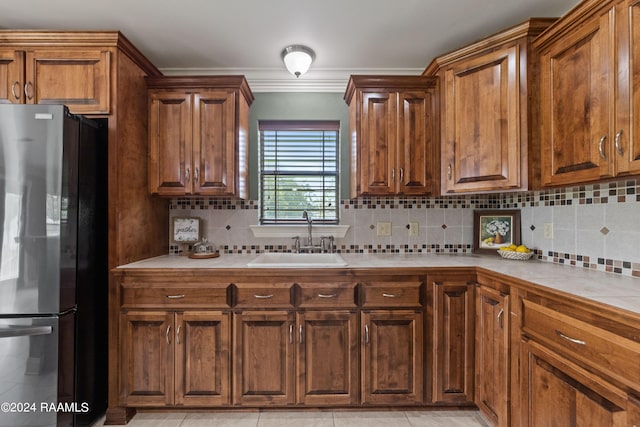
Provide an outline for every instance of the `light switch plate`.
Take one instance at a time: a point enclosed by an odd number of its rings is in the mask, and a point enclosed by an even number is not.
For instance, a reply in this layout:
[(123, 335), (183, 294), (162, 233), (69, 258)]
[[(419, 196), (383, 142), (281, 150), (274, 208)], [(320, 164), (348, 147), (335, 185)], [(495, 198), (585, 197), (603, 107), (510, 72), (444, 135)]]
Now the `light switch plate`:
[(408, 229), (409, 231), (409, 236), (418, 236), (419, 234), (419, 223), (417, 222), (410, 222), (409, 225)]
[(544, 223), (544, 230), (543, 235), (544, 233), (544, 239), (553, 239), (554, 235), (553, 234), (553, 223)]
[(377, 225), (377, 236), (391, 236), (391, 229), (392, 227), (391, 222), (378, 222)]

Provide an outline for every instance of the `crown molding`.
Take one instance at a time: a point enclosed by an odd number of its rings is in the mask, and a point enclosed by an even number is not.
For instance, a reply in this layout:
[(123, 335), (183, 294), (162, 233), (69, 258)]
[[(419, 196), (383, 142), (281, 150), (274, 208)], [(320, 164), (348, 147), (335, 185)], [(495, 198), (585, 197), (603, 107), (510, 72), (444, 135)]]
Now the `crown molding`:
[(167, 76), (240, 75), (244, 75), (253, 93), (266, 92), (320, 92), (343, 93), (346, 89), (349, 78), (352, 74), (367, 75), (420, 75), (425, 70), (421, 68), (382, 68), (348, 69), (329, 68), (323, 69), (313, 68), (298, 79), (281, 68), (161, 68), (160, 71)]

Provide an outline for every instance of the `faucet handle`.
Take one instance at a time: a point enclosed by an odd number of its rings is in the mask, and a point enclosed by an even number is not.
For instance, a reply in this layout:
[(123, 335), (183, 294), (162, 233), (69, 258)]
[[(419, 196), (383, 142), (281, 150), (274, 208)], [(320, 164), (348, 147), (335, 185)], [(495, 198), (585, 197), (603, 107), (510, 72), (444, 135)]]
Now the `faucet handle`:
[[(334, 251), (334, 236), (325, 236), (321, 237), (321, 246), (322, 252), (326, 252), (333, 253)], [(328, 240), (328, 245), (327, 243)]]
[(291, 239), (294, 240), (294, 249), (296, 253), (299, 253), (300, 251), (300, 240), (299, 236), (295, 236)]

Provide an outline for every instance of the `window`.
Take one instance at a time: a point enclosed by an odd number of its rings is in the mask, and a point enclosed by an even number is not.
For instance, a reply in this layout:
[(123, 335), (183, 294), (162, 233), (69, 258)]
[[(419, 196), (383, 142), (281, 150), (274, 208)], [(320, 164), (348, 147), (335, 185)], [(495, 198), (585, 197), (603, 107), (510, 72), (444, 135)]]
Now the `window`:
[(338, 224), (338, 182), (339, 178), (338, 159), (339, 121), (259, 121), (260, 141), (260, 220), (261, 224), (292, 224), (306, 222), (301, 216), (306, 209), (315, 223)]

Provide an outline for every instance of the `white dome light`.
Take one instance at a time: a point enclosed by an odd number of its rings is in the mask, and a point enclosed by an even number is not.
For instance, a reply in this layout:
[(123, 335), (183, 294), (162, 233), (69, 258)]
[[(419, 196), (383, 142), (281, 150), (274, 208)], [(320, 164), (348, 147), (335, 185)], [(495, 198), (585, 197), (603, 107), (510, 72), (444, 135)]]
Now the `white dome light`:
[(307, 72), (311, 64), (315, 58), (315, 54), (313, 50), (303, 45), (291, 45), (284, 49), (281, 54), (283, 61), (288, 71), (292, 74), (298, 77)]

